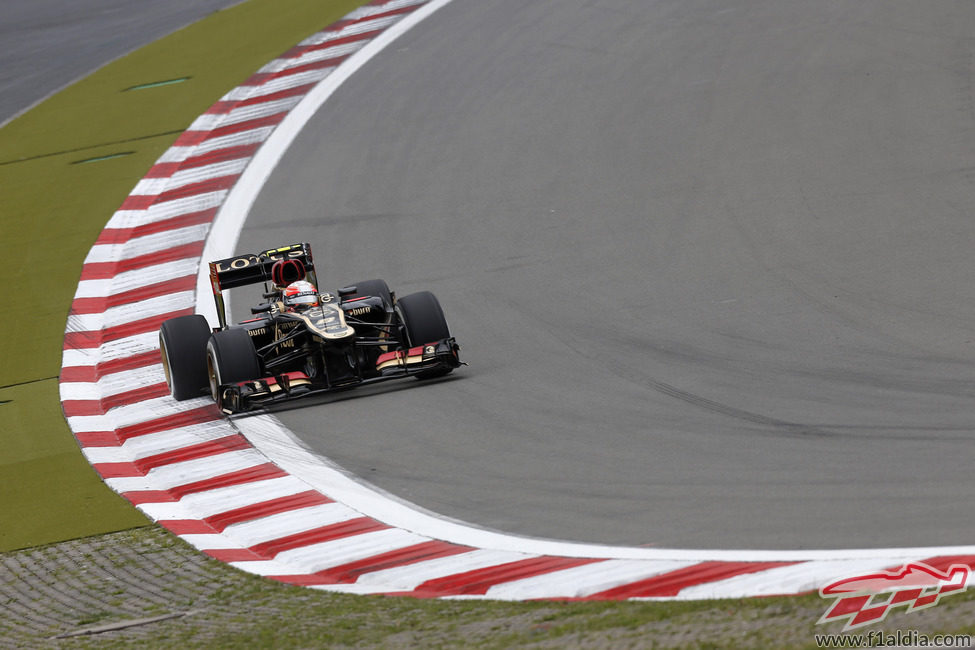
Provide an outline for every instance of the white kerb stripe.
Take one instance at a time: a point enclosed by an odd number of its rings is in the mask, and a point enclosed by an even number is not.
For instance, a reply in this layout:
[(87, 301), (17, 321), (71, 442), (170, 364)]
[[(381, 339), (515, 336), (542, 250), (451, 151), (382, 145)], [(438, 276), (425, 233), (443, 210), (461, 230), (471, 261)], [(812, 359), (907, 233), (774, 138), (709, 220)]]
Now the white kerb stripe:
[(165, 378), (161, 363), (131, 370), (126, 370), (103, 377), (95, 382), (62, 382), (61, 387), (61, 394), (62, 400), (100, 400), (112, 397), (139, 387), (147, 386), (162, 382)]
[(318, 82), (330, 73), (335, 67), (316, 69), (272, 78), (261, 85), (255, 86), (239, 86), (223, 97), (227, 101), (241, 101), (247, 99), (255, 99), (259, 97)]
[(878, 557), (867, 559), (819, 560), (769, 569), (759, 573), (747, 574), (683, 589), (678, 596), (682, 599), (731, 598), (750, 596), (768, 596), (817, 590), (834, 579), (854, 576), (860, 574), (900, 566), (906, 562), (903, 558), (882, 557), (882, 551), (878, 551)]
[(486, 549), (476, 549), (472, 551), (365, 574), (357, 580), (357, 584), (381, 586), (385, 589), (393, 591), (409, 591), (430, 580), (489, 567), (526, 559), (534, 556), (511, 552)]
[[(85, 264), (118, 262), (165, 250), (189, 243), (205, 240), (210, 227), (209, 224), (198, 224), (135, 238), (120, 244), (100, 244), (93, 246), (85, 260)], [(227, 191), (219, 191), (223, 194)]]
[(104, 343), (99, 347), (86, 349), (67, 349), (63, 351), (62, 360), (62, 368), (88, 367), (110, 361), (121, 361), (127, 358), (153, 351), (158, 351), (158, 332), (147, 332), (141, 334), (125, 337)]
[(352, 54), (364, 47), (370, 41), (366, 40), (362, 40), (340, 45), (309, 51), (294, 59), (286, 59), (282, 60), (283, 64), (279, 71), (301, 67), (319, 61), (325, 61), (329, 59), (345, 56)]
[(238, 434), (233, 428), (220, 421), (210, 423), (186, 426), (178, 429), (131, 437), (120, 446), (110, 447), (87, 447), (83, 450), (91, 462), (133, 462), (161, 454), (180, 450), (198, 444), (229, 437)]
[(289, 476), (284, 476), (235, 486), (219, 488), (187, 495), (175, 503), (148, 504), (151, 509), (151, 517), (156, 520), (181, 518), (169, 514), (169, 508), (177, 504), (184, 510), (193, 514), (192, 518), (203, 519), (267, 501), (306, 492), (309, 488), (299, 480)]
[(112, 296), (133, 290), (196, 274), (199, 266), (198, 262), (192, 259), (185, 259), (149, 266), (132, 271), (122, 272), (111, 278), (96, 280), (82, 280), (79, 284), (74, 298), (96, 298)]
[(190, 130), (197, 131), (211, 131), (215, 129), (286, 112), (301, 100), (301, 97), (289, 97), (284, 99), (269, 101), (253, 105), (248, 105), (233, 109), (227, 113), (207, 113), (200, 116), (190, 125)]
[(163, 466), (152, 469), (145, 477), (153, 490), (168, 490), (181, 486), (256, 467), (267, 463), (267, 459), (254, 450), (241, 450)]
[(346, 521), (360, 517), (360, 514), (339, 503), (329, 503), (271, 515), (257, 520), (230, 525), (222, 532), (246, 546), (252, 546)]
[(401, 529), (390, 528), (365, 533), (293, 549), (278, 554), (275, 559), (286, 562), (293, 566), (300, 567), (302, 573), (311, 573), (342, 565), (369, 557), (412, 546), (430, 540), (426, 538)]
[[(253, 560), (229, 562), (229, 565), (244, 571), (260, 576), (274, 576), (307, 574), (309, 572), (303, 568), (294, 566), (285, 562), (276, 559), (272, 560)], [(219, 547), (213, 546), (208, 546), (204, 547), (197, 547), (203, 549), (213, 549)]]
[(133, 195), (157, 195), (207, 180), (240, 174), (249, 161), (249, 157), (179, 170), (170, 177), (162, 178), (144, 178), (139, 182), (131, 193)]
[(696, 564), (690, 561), (616, 560), (605, 560), (594, 563), (500, 584), (490, 588), (487, 593), (489, 597), (510, 600), (556, 597), (574, 597), (581, 598), (627, 584)]
[(67, 324), (68, 331), (75, 332), (91, 332), (122, 325), (154, 316), (169, 314), (178, 311), (194, 308), (196, 302), (194, 290), (189, 290), (159, 296), (142, 301), (136, 305), (128, 304), (110, 308), (101, 313), (83, 314), (73, 314), (68, 317)]

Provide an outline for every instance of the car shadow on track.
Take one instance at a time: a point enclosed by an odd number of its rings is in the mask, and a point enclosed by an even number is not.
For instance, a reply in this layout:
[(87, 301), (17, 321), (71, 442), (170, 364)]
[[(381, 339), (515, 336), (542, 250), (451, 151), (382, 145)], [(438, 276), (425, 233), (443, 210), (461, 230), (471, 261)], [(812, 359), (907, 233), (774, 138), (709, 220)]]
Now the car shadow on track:
[(420, 380), (406, 381), (401, 383), (391, 382), (362, 387), (355, 386), (330, 392), (298, 397), (291, 401), (274, 404), (249, 412), (237, 414), (231, 417), (231, 421), (263, 414), (283, 413), (312, 406), (321, 406), (351, 400), (366, 398), (409, 390), (420, 390), (440, 384), (451, 383), (462, 379), (462, 376), (452, 374), (444, 377)]

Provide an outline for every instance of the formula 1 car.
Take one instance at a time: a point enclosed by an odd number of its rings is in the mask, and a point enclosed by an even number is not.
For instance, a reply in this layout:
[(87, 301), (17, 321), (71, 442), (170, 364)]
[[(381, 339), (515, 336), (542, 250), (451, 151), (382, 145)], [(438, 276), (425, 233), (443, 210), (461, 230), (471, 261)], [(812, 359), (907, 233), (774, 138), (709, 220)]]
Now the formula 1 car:
[[(243, 412), (304, 395), (342, 389), (402, 377), (425, 379), (444, 376), (460, 366), (459, 347), (450, 333), (440, 304), (434, 294), (424, 291), (397, 298), (384, 281), (377, 278), (349, 285), (334, 291), (319, 291), (310, 244), (301, 243), (210, 262), (209, 273), (220, 326), (212, 330), (204, 316), (196, 314), (163, 321), (159, 335), (161, 357), (169, 389), (175, 399), (184, 400), (208, 393), (226, 414)], [(254, 318), (228, 326), (223, 290), (264, 283), (263, 303), (251, 308)]]

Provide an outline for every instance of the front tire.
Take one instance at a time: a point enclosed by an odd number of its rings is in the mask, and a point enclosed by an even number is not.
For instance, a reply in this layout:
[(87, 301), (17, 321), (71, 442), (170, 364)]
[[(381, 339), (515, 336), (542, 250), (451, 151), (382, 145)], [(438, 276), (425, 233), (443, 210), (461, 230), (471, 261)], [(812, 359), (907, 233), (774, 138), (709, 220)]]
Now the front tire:
[(210, 326), (203, 315), (193, 314), (164, 321), (160, 327), (159, 340), (161, 358), (167, 384), (174, 399), (181, 401), (205, 395), (208, 383), (207, 374), (206, 349), (211, 333)]
[(356, 293), (345, 300), (349, 300), (361, 297), (376, 296), (381, 297), (387, 310), (393, 306), (392, 294), (385, 280), (379, 279), (373, 279), (358, 282), (350, 286), (356, 286)]
[(261, 377), (261, 364), (252, 340), (247, 330), (236, 328), (213, 332), (206, 346), (206, 366), (211, 396), (222, 409), (220, 386), (255, 379)]
[[(404, 343), (410, 348), (442, 340), (451, 337), (443, 311), (437, 298), (431, 292), (423, 291), (403, 296), (397, 300), (396, 307), (403, 329)], [(450, 373), (453, 369), (448, 367), (423, 372), (416, 375), (418, 379), (426, 379), (444, 376)]]

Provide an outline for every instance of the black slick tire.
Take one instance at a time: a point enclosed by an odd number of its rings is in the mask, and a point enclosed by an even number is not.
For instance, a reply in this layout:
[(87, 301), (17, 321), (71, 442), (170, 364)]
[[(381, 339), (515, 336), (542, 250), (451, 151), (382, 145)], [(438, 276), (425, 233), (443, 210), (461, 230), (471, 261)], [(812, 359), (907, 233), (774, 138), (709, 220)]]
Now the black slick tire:
[[(396, 309), (403, 327), (404, 343), (409, 347), (414, 347), (451, 337), (443, 311), (437, 298), (431, 292), (423, 291), (403, 296), (397, 300)], [(418, 374), (418, 379), (425, 379), (439, 377), (449, 374), (452, 368), (442, 368)]]
[(206, 367), (211, 396), (222, 409), (219, 386), (256, 379), (261, 376), (261, 364), (250, 336), (245, 329), (233, 328), (215, 332), (211, 335), (206, 345)]
[(160, 351), (167, 384), (174, 399), (181, 401), (204, 395), (208, 385), (206, 355), (206, 346), (211, 334), (210, 328), (204, 316), (193, 314), (164, 321), (160, 327), (159, 338)]
[(381, 296), (388, 311), (392, 306), (392, 294), (385, 280), (379, 279), (372, 279), (358, 282), (348, 286), (356, 286), (356, 293), (345, 300), (361, 297), (376, 296)]

